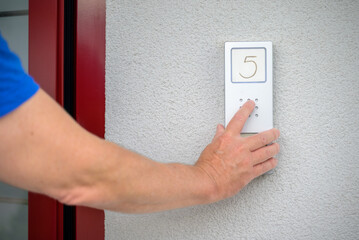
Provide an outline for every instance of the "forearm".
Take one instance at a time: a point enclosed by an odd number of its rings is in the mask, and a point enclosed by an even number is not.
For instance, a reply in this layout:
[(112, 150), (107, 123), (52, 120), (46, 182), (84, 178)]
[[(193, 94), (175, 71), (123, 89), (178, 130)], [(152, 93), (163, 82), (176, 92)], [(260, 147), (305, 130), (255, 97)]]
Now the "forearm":
[[(69, 197), (75, 201), (69, 203), (70, 204), (76, 204), (124, 212), (137, 213), (151, 212), (183, 207), (200, 204), (204, 204), (209, 202), (212, 194), (212, 185), (204, 175), (196, 167), (188, 165), (174, 163), (172, 164), (165, 164), (153, 161), (145, 157), (111, 143), (103, 141), (102, 144), (103, 151), (99, 151), (106, 155), (106, 159), (101, 160), (101, 156), (93, 158), (94, 164), (89, 164), (95, 167), (82, 174), (87, 179), (91, 179), (98, 182), (82, 184), (87, 181), (79, 181), (70, 193), (78, 197)], [(106, 168), (96, 168), (102, 164), (106, 164)], [(97, 177), (86, 177), (86, 175), (99, 176)]]
[(181, 164), (165, 164), (156, 162), (93, 135), (83, 129), (50, 98), (41, 89), (37, 94), (12, 113), (0, 119), (0, 154), (1, 158), (0, 179), (8, 183), (31, 191), (45, 194), (57, 199), (66, 204), (76, 204), (127, 212), (145, 212), (156, 211), (187, 206), (206, 202), (209, 187), (195, 167)]

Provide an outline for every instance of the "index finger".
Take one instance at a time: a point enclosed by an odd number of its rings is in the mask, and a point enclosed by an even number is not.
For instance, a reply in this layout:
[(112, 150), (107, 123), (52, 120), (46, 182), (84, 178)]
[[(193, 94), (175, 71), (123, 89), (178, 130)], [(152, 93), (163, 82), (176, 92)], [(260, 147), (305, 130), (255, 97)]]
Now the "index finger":
[(253, 110), (255, 106), (255, 105), (254, 101), (250, 100), (249, 100), (238, 110), (228, 124), (226, 128), (226, 131), (230, 133), (237, 134), (239, 134), (241, 131), (250, 114)]

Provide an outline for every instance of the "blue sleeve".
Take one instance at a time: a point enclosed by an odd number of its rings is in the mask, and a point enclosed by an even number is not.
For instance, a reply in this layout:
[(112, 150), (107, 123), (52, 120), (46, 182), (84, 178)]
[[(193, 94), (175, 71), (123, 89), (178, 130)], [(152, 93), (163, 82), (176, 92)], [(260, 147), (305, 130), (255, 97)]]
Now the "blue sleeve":
[(38, 91), (39, 87), (29, 75), (22, 69), (21, 63), (19, 59), (14, 53), (10, 51), (8, 46), (6, 42), (0, 34), (0, 117), (1, 117), (14, 110), (34, 95)]

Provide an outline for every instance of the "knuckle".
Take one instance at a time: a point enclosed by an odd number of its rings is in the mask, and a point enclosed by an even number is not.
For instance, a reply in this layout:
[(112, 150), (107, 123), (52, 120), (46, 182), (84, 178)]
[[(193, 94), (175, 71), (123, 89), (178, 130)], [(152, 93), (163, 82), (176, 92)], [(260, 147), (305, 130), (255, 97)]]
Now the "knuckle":
[(274, 152), (273, 148), (267, 148), (265, 152), (266, 152), (266, 156), (271, 156), (275, 153)]
[(267, 162), (261, 165), (261, 172), (262, 174), (268, 171), (272, 168), (271, 165), (270, 161)]
[(272, 143), (274, 144), (270, 145), (271, 156), (273, 156), (278, 153), (278, 149), (279, 151), (277, 144), (276, 143)]
[(218, 149), (221, 150), (225, 149), (226, 147), (226, 146), (230, 145), (233, 140), (232, 141), (232, 136), (228, 133), (224, 133), (224, 134), (220, 136), (216, 139), (216, 143), (215, 143)]
[(260, 137), (260, 141), (262, 144), (263, 145), (267, 144), (267, 139), (265, 135), (261, 135)]
[(218, 139), (221, 144), (225, 144), (225, 145), (229, 144), (232, 140), (230, 139), (232, 138), (230, 134), (228, 133), (224, 133), (223, 135), (218, 138)]
[(247, 147), (243, 144), (237, 144), (239, 145), (235, 146), (235, 149), (236, 155), (241, 156), (245, 156), (244, 159), (249, 158), (251, 157), (249, 156), (248, 155), (248, 151)]

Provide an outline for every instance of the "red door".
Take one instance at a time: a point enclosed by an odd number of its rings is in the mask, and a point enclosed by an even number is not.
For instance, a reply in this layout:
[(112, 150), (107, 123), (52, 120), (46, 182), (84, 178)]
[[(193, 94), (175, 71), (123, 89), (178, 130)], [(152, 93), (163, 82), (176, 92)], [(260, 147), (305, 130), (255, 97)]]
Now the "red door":
[[(64, 106), (83, 127), (100, 137), (104, 137), (105, 94), (104, 90), (105, 80), (105, 0), (49, 0), (45, 1), (39, 0), (29, 0), (29, 72), (45, 91), (55, 99), (60, 105)], [(82, 207), (67, 207), (55, 200), (38, 194), (29, 193), (29, 240), (42, 239), (50, 240), (75, 239), (79, 240), (86, 239), (104, 239), (104, 211)]]

